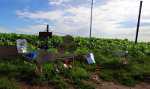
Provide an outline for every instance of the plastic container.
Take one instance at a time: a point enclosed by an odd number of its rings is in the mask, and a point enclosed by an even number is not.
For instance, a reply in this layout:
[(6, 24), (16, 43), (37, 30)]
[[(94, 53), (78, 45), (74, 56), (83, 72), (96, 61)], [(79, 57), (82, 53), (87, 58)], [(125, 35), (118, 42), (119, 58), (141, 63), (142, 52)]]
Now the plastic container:
[(93, 53), (89, 53), (89, 55), (88, 53), (86, 57), (88, 64), (95, 64), (96, 63), (94, 58), (94, 54)]
[(30, 52), (32, 53), (27, 53), (26, 56), (26, 58), (33, 60), (34, 59), (37, 57), (37, 52)]
[(17, 45), (18, 54), (19, 53), (27, 53), (27, 41), (24, 39), (18, 39), (17, 41), (16, 39)]

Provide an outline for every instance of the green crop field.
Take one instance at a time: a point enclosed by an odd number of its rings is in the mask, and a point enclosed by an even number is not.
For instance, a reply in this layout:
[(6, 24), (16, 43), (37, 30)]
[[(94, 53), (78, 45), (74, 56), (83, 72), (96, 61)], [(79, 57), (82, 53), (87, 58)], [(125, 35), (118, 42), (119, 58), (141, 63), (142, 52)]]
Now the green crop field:
[[(95, 57), (96, 63), (91, 65), (87, 64), (86, 61), (80, 61), (78, 60), (73, 63), (71, 69), (67, 69), (63, 67), (63, 63), (58, 61), (59, 62), (53, 63), (55, 62), (48, 62), (43, 64), (43, 73), (39, 75), (35, 74), (36, 65), (33, 63), (27, 62), (25, 58), (21, 56), (19, 56), (11, 58), (4, 58), (0, 60), (0, 89), (19, 89), (19, 85), (22, 81), (30, 85), (37, 85), (41, 86), (46, 85), (52, 85), (57, 89), (70, 89), (67, 87), (72, 87), (76, 89), (95, 89), (96, 86), (85, 83), (84, 81), (89, 81), (92, 74), (94, 73), (98, 75), (102, 80), (108, 81), (112, 81), (128, 86), (134, 86), (139, 83), (144, 81), (145, 83), (146, 81), (146, 75), (150, 75), (150, 43), (139, 43), (135, 45), (134, 42), (128, 41), (127, 39), (123, 40), (113, 39), (104, 39), (92, 38), (91, 41), (91, 45), (88, 38), (76, 37), (75, 37), (73, 42), (71, 46), (70, 47), (66, 47), (65, 53), (69, 55), (74, 54), (80, 55), (84, 55), (88, 53), (89, 52), (93, 52)], [(32, 35), (6, 34), (2, 34), (1, 32), (0, 37), (0, 46), (8, 46), (12, 45), (12, 46), (16, 45), (16, 39), (27, 39), (29, 48), (29, 51), (36, 51), (38, 47), (38, 46), (43, 42), (38, 39), (38, 36)], [(52, 38), (48, 40), (48, 43), (49, 47), (48, 51), (54, 53), (60, 53), (57, 49), (59, 45), (63, 43), (63, 36), (53, 36)], [(128, 50), (128, 54), (124, 58), (124, 53)], [(78, 56), (77, 60), (78, 59), (82, 60), (83, 57), (79, 56)], [(56, 71), (56, 66), (58, 66), (59, 72)]]

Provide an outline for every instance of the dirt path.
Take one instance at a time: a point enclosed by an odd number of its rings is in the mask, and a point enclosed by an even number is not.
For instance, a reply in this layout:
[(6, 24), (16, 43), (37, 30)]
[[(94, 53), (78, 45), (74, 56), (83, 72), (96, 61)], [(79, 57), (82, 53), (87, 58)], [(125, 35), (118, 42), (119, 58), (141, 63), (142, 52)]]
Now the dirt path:
[(44, 86), (34, 86), (23, 83), (20, 83), (20, 84), (19, 88), (22, 89), (55, 89), (53, 88), (55, 87), (46, 85)]
[[(94, 89), (150, 89), (150, 84), (146, 83), (142, 83), (138, 84), (134, 87), (129, 87), (118, 84), (116, 84), (112, 82), (104, 82), (104, 81), (98, 84), (96, 83), (93, 85), (96, 86), (96, 88)], [(49, 85), (43, 86), (34, 86), (28, 85), (24, 83), (21, 83), (20, 85), (20, 89), (56, 89), (52, 86), (47, 86)], [(93, 84), (93, 82), (87, 82), (91, 84), (92, 83)]]
[(96, 89), (150, 89), (150, 84), (144, 83), (138, 84), (134, 87), (129, 87), (118, 84), (116, 84), (112, 82), (104, 82), (102, 83), (98, 85), (97, 85)]
[(86, 83), (86, 84), (93, 85), (97, 88), (95, 89), (150, 89), (150, 83), (143, 83), (145, 82), (140, 83), (133, 87), (130, 87), (122, 85), (118, 83), (103, 81), (102, 78), (101, 80), (97, 74), (92, 74), (91, 77), (92, 78), (88, 81), (82, 81)]

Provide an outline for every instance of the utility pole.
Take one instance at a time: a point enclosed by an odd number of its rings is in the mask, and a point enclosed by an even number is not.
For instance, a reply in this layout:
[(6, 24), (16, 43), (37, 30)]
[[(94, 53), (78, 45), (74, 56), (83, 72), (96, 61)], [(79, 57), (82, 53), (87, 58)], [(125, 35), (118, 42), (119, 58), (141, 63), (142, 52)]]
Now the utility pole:
[(91, 2), (91, 7), (90, 20), (90, 29), (89, 40), (89, 44), (90, 50), (92, 45), (91, 44), (92, 30), (93, 20), (93, 0)]
[(136, 32), (135, 44), (137, 44), (139, 31), (140, 23), (141, 15), (142, 9), (142, 5), (143, 1), (140, 1), (139, 16), (138, 17), (137, 27)]
[(90, 23), (90, 40), (92, 35), (92, 31), (93, 19), (93, 0), (92, 0), (91, 5), (91, 10)]

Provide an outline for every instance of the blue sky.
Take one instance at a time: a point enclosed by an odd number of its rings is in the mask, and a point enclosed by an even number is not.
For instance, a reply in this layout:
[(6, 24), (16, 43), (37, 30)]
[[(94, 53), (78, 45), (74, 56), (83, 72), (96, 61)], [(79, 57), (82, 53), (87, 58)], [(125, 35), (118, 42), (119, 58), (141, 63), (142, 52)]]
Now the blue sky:
[(31, 23), (28, 23), (21, 19), (17, 17), (16, 12), (18, 10), (25, 10), (27, 9), (31, 11), (40, 10), (48, 10), (46, 9), (50, 7), (49, 6), (47, 2), (45, 1), (47, 0), (0, 0), (0, 9), (1, 13), (0, 20), (0, 25), (8, 27), (9, 29), (13, 29), (14, 30), (15, 28), (24, 26), (29, 24)]
[[(45, 24), (49, 24), (53, 32), (58, 35), (62, 35), (61, 33), (69, 34), (75, 36), (88, 36), (89, 34), (90, 9), (90, 6), (91, 0), (0, 0), (0, 10), (1, 14), (0, 19), (0, 32), (12, 32), (17, 33), (32, 34), (36, 34), (40, 31), (46, 30), (45, 29)], [(93, 23), (92, 37), (111, 38), (115, 38), (124, 39), (126, 38), (130, 40), (134, 40), (134, 37), (135, 33), (138, 14), (138, 12), (139, 4), (140, 0), (94, 0)], [(143, 6), (142, 15), (141, 26), (139, 36), (139, 41), (150, 41), (149, 37), (150, 33), (150, 6), (149, 8), (150, 1), (148, 0), (143, 0)]]

